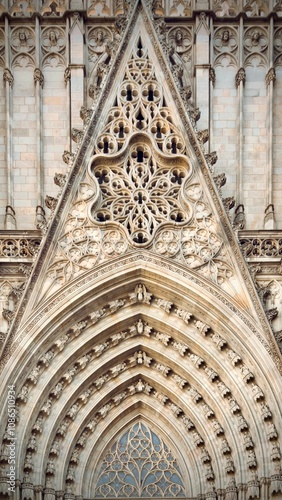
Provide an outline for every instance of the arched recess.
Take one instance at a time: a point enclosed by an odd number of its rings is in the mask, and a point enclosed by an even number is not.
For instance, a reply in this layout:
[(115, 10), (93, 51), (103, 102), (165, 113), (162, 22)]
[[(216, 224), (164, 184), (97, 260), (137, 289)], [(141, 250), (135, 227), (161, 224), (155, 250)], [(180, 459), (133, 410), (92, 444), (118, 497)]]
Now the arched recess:
[[(20, 418), (17, 425), (18, 451), (17, 476), (23, 484), (40, 485), (50, 492), (65, 491), (71, 495), (92, 495), (94, 478), (90, 481), (89, 471), (96, 470), (98, 460), (117, 434), (139, 415), (153, 422), (156, 417), (159, 432), (173, 442), (183, 462), (191, 460), (191, 474), (185, 478), (188, 494), (196, 495), (212, 488), (225, 488), (233, 482), (247, 484), (256, 475), (271, 478), (280, 462), (278, 435), (281, 424), (277, 401), (281, 392), (273, 374), (278, 371), (264, 344), (262, 329), (235, 301), (199, 275), (145, 252), (118, 259), (84, 275), (36, 309), (29, 323), (24, 324), (18, 334), (13, 357), (8, 363), (7, 380), (15, 384)], [(136, 389), (139, 380), (152, 388), (148, 392)], [(86, 447), (77, 444), (86, 428)], [(76, 473), (74, 480), (67, 479), (72, 465)], [(59, 456), (53, 451), (56, 438), (59, 443)], [(75, 450), (81, 450), (79, 461), (72, 458)], [(90, 430), (94, 418), (98, 428), (94, 434)], [(114, 422), (119, 422), (119, 429), (114, 431)], [(4, 408), (1, 421), (6, 421)], [(65, 430), (61, 428), (63, 422), (67, 423)], [(124, 393), (119, 401), (114, 399)], [(99, 386), (102, 377), (106, 380)]]

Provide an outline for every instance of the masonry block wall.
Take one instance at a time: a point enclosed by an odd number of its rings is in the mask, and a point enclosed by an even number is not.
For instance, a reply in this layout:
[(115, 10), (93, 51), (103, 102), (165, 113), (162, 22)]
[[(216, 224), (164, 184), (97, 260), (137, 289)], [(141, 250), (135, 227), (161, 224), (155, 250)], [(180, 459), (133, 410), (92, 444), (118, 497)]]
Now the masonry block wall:
[[(52, 180), (56, 172), (66, 173), (68, 168), (61, 158), (64, 150), (73, 152), (78, 148), (73, 139), (83, 127), (79, 108), (95, 106), (96, 90), (103, 85), (108, 68), (115, 56), (110, 50), (111, 40), (118, 35), (122, 39), (122, 31), (118, 33), (115, 22), (127, 17), (127, 3), (90, 1), (87, 5), (48, 2), (28, 8), (7, 1), (1, 5), (0, 30), (0, 124), (1, 128), (0, 147), (0, 228), (28, 230), (37, 228), (43, 215), (48, 218), (49, 210), (45, 203), (46, 194), (56, 198), (59, 189)], [(209, 129), (209, 141), (206, 145), (207, 152), (217, 150), (218, 160), (213, 174), (226, 173), (227, 182), (222, 194), (235, 197), (235, 206), (230, 213), (233, 220), (239, 207), (243, 207), (245, 229), (280, 229), (282, 225), (281, 197), (282, 177), (281, 158), (282, 56), (282, 8), (277, 0), (266, 2), (173, 1), (169, 0), (152, 7), (152, 14), (157, 20), (164, 22), (167, 46), (174, 49), (176, 55), (167, 57), (173, 71), (182, 66), (184, 73), (184, 86), (192, 86), (192, 101), (202, 110), (197, 129)], [(72, 136), (71, 128), (77, 129)]]

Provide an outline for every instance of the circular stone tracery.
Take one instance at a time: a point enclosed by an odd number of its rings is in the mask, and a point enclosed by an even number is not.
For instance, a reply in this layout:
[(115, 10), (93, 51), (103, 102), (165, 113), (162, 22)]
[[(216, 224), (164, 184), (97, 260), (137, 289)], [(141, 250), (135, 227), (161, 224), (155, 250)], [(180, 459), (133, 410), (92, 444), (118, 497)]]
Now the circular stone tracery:
[(106, 164), (93, 166), (93, 173), (99, 184), (102, 195), (102, 200), (93, 212), (93, 219), (97, 222), (112, 222), (121, 224), (125, 227), (132, 242), (136, 244), (147, 244), (151, 242), (156, 230), (160, 225), (165, 226), (173, 224), (178, 226), (187, 223), (191, 217), (192, 210), (187, 200), (184, 212), (180, 198), (180, 194), (184, 184), (191, 174), (188, 162), (186, 169), (183, 164), (172, 164), (164, 159), (160, 162), (156, 161), (148, 145), (138, 143), (132, 145), (123, 162), (116, 165), (110, 165)]

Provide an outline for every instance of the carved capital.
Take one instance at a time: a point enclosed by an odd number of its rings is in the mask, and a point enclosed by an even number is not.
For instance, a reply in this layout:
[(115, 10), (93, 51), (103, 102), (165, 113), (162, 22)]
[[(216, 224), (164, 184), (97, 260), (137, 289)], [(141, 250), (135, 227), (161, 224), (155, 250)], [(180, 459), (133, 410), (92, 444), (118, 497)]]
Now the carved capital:
[(66, 87), (68, 83), (69, 83), (71, 79), (71, 72), (69, 67), (68, 66), (65, 70), (64, 75), (64, 79), (65, 85)]
[(244, 86), (246, 78), (246, 73), (244, 68), (242, 66), (238, 71), (235, 77), (235, 81), (236, 87), (239, 87), (240, 83), (242, 82)]
[(35, 68), (34, 73), (34, 81), (35, 87), (38, 82), (40, 86), (42, 89), (44, 86), (44, 76), (42, 72), (39, 68)]
[(266, 86), (270, 86), (269, 85), (272, 80), (273, 84), (274, 84), (276, 80), (276, 72), (274, 67), (270, 68), (266, 75), (265, 79), (266, 85)]
[(45, 199), (46, 206), (52, 211), (54, 211), (58, 202), (58, 199), (47, 195)]
[(209, 81), (212, 82), (213, 86), (215, 85), (216, 77), (215, 71), (214, 68), (210, 67), (209, 70)]
[(5, 68), (3, 74), (3, 80), (5, 84), (7, 81), (12, 89), (14, 82), (14, 78), (10, 70), (11, 69)]

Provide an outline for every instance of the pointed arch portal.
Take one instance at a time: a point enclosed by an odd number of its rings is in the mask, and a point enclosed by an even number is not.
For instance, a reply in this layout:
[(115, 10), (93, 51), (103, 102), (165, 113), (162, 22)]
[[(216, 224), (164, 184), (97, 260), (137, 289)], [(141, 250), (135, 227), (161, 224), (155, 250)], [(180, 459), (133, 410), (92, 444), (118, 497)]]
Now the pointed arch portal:
[[(220, 198), (215, 187), (203, 148), (205, 134), (196, 131), (193, 111), (182, 103), (184, 74), (180, 88), (165, 63), (166, 57), (158, 38), (159, 26), (155, 27), (142, 2), (137, 2), (123, 40), (88, 125), (57, 208), (49, 227), (10, 332), (4, 358), (3, 387), (10, 387), (9, 397), (13, 400), (10, 422), (7, 416), (7, 391), (1, 394), (0, 417), (4, 423), (1, 453), (0, 491), (5, 499), (9, 494), (7, 476), (11, 444), (16, 436), (16, 500), (34, 500), (120, 498), (217, 498), (215, 491), (227, 500), (259, 498), (266, 500), (281, 490), (280, 458), (281, 404), (281, 362), (263, 311)], [(173, 60), (177, 71), (177, 53)]]

